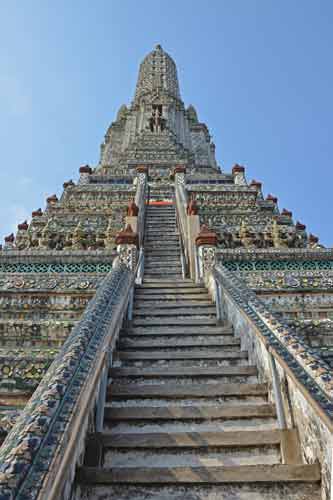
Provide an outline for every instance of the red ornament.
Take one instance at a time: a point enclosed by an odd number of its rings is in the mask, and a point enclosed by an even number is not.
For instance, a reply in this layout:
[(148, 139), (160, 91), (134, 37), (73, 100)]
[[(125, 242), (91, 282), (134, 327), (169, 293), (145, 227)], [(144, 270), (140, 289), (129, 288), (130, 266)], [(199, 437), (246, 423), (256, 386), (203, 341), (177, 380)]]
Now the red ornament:
[(137, 233), (134, 233), (132, 229), (131, 225), (128, 224), (125, 229), (116, 234), (115, 242), (117, 245), (130, 244), (138, 246), (138, 237)]
[(27, 221), (26, 220), (22, 223), (18, 224), (18, 230), (23, 230), (23, 231), (27, 230), (29, 226), (28, 225)]
[(258, 181), (254, 180), (252, 180), (250, 184), (250, 186), (254, 187), (259, 191), (262, 187), (262, 183)]
[(277, 204), (278, 200), (278, 198), (270, 194), (268, 194), (266, 198), (267, 201), (271, 201), (276, 204)]
[(127, 210), (127, 216), (138, 216), (139, 210), (138, 206), (135, 204), (134, 199), (133, 201), (129, 203)]
[(32, 212), (32, 217), (36, 217), (44, 215), (43, 214), (43, 210), (42, 212), (41, 208), (38, 209)]
[(14, 243), (15, 239), (14, 235), (12, 232), (11, 234), (5, 237), (4, 239), (5, 243)]
[(58, 200), (57, 196), (55, 195), (57, 194), (54, 194), (52, 195), (46, 199), (47, 203), (56, 203)]
[(198, 208), (196, 200), (192, 199), (191, 199), (187, 207), (187, 215), (198, 215)]
[(181, 173), (186, 173), (186, 166), (184, 165), (176, 165), (174, 169), (174, 174)]
[(245, 171), (245, 170), (244, 166), (238, 165), (240, 164), (235, 164), (232, 168), (232, 174), (234, 175), (238, 173), (244, 173)]
[(80, 174), (91, 174), (92, 172), (92, 171), (91, 167), (88, 164), (80, 166), (79, 171)]
[(310, 243), (317, 243), (319, 242), (319, 238), (316, 236), (312, 234), (311, 235), (310, 233), (309, 238)]
[(143, 173), (147, 174), (148, 172), (148, 167), (145, 165), (138, 165), (136, 168), (137, 173)]
[(297, 221), (296, 224), (296, 230), (303, 231), (306, 229), (306, 225), (302, 224), (301, 222)]
[(216, 233), (208, 228), (206, 225), (203, 225), (198, 235), (195, 240), (196, 246), (208, 245), (209, 246), (217, 246), (218, 242), (218, 238)]

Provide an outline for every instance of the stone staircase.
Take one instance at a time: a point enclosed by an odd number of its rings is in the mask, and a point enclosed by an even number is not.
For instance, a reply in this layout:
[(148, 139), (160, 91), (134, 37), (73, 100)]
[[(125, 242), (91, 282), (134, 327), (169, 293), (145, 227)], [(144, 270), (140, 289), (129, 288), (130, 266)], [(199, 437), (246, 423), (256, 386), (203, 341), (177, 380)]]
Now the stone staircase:
[(110, 372), (103, 433), (94, 437), (101, 453), (87, 453), (84, 466), (78, 470), (76, 499), (164, 500), (320, 500), (320, 473), (318, 465), (302, 465), (294, 431), (283, 432), (278, 429), (275, 408), (268, 400), (267, 384), (258, 382), (257, 369), (249, 363), (247, 352), (240, 350), (240, 341), (235, 336), (231, 324), (217, 324), (215, 308), (204, 286), (199, 286), (188, 280), (182, 280), (179, 243), (175, 221), (175, 208), (171, 206), (148, 206), (146, 225), (145, 253), (146, 257), (144, 283), (135, 289), (134, 315), (132, 323), (122, 330), (113, 366)]

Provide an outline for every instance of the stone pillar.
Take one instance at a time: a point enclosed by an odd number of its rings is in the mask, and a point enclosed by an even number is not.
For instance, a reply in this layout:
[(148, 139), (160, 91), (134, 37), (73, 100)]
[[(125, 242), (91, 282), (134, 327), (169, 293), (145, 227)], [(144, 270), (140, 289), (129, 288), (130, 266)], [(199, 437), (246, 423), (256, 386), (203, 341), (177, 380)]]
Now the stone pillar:
[(200, 232), (200, 222), (198, 212), (198, 208), (195, 200), (191, 200), (188, 205), (187, 210), (187, 231), (189, 247), (189, 265), (190, 277), (195, 281), (197, 281), (196, 270), (196, 253), (197, 255), (196, 239)]
[(133, 200), (128, 206), (127, 211), (127, 215), (125, 219), (125, 227), (130, 226), (135, 234), (136, 233), (138, 232), (138, 218), (139, 208)]
[(246, 185), (245, 173), (245, 169), (244, 167), (237, 164), (235, 164), (232, 169), (232, 174), (234, 178), (234, 181), (235, 185)]
[(79, 184), (88, 184), (89, 182), (89, 176), (91, 175), (92, 171), (91, 167), (88, 165), (84, 165), (79, 168), (80, 179), (79, 177)]
[(258, 181), (254, 180), (252, 180), (250, 184), (250, 187), (254, 187), (256, 189), (257, 193), (257, 199), (262, 200), (263, 200), (262, 187), (262, 183)]
[(215, 264), (215, 259), (216, 249), (218, 244), (218, 240), (217, 235), (214, 231), (210, 230), (207, 226), (203, 225), (198, 235), (195, 240), (196, 247), (197, 247), (199, 266), (199, 273), (200, 279), (203, 279), (206, 285), (211, 289), (211, 277), (210, 272)]
[(4, 250), (14, 250), (15, 248), (15, 237), (13, 233), (11, 233), (11, 234), (5, 237), (4, 240), (5, 241)]
[(121, 231), (116, 235), (115, 242), (117, 246), (117, 250), (119, 259), (119, 262), (124, 264), (133, 271), (135, 270), (137, 259), (138, 240), (138, 236), (136, 232), (134, 232), (131, 226), (127, 225), (125, 229)]
[(138, 165), (136, 169), (137, 173), (137, 186), (135, 200), (135, 204), (140, 208), (140, 204), (143, 194), (142, 190), (144, 190), (148, 180), (148, 167), (145, 165)]
[(185, 183), (186, 166), (184, 165), (176, 165), (173, 172), (175, 177), (175, 184), (180, 184), (184, 185)]
[(46, 199), (47, 206), (46, 208), (48, 209), (53, 207), (57, 204), (58, 200), (58, 199), (55, 193), (54, 195), (50, 196)]

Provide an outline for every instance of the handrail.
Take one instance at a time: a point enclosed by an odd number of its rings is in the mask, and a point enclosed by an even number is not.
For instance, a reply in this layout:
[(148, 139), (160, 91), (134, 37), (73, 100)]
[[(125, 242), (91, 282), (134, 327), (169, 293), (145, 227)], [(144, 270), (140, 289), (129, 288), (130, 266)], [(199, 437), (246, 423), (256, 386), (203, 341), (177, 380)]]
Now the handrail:
[(187, 275), (189, 267), (189, 253), (188, 242), (186, 214), (187, 204), (186, 192), (184, 186), (176, 182), (175, 185), (176, 214), (177, 220), (177, 224), (179, 229), (181, 250), (182, 263), (183, 279)]
[(146, 214), (146, 209), (147, 199), (149, 199), (149, 186), (146, 179), (146, 175), (144, 173), (142, 177), (138, 176), (138, 181), (137, 190), (135, 198), (135, 202), (139, 209), (138, 218), (138, 228), (137, 228), (139, 240), (139, 248), (143, 247), (144, 238), (144, 234)]
[[(333, 391), (332, 387), (333, 377), (331, 368), (317, 355), (285, 324), (279, 320), (240, 278), (220, 265), (215, 265), (212, 271), (212, 275), (225, 293), (231, 298), (250, 321), (254, 323), (258, 337), (274, 360), (276, 359), (285, 372), (295, 383), (331, 431), (333, 430)], [(273, 384), (276, 382), (273, 372)], [(281, 422), (284, 416), (281, 415)]]
[[(102, 375), (108, 368), (108, 361), (123, 321), (134, 284), (135, 274), (123, 265), (119, 263), (107, 276), (88, 305), (81, 320), (73, 329), (65, 343), (2, 445), (0, 452), (0, 497), (22, 499), (28, 496), (42, 500), (49, 500), (59, 498), (68, 498), (69, 493), (65, 495), (66, 481), (72, 482), (75, 471), (75, 466), (83, 449), (89, 418), (93, 412), (102, 381)], [(75, 436), (75, 453), (69, 450), (67, 442)], [(67, 469), (60, 467), (65, 457), (69, 461)], [(136, 266), (138, 271), (140, 264), (140, 258)], [(61, 475), (60, 470), (66, 473)]]

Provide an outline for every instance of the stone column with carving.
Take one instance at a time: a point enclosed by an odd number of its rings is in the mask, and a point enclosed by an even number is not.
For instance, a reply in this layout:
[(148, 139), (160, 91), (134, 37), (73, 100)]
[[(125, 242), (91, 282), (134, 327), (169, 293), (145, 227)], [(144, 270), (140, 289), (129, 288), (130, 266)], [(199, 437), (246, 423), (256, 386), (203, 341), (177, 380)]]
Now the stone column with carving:
[(188, 204), (187, 209), (187, 229), (189, 244), (189, 263), (190, 277), (196, 281), (196, 254), (197, 250), (196, 243), (196, 239), (200, 232), (200, 221), (198, 211), (198, 207), (196, 202), (193, 198)]
[(138, 233), (138, 220), (139, 208), (136, 204), (134, 200), (133, 201), (129, 203), (127, 210), (127, 215), (125, 219), (125, 224), (126, 228), (129, 225), (132, 229), (134, 233)]
[(203, 279), (206, 285), (210, 287), (211, 275), (210, 271), (211, 271), (215, 264), (215, 259), (216, 251), (218, 243), (218, 238), (216, 233), (205, 225), (203, 225), (195, 241), (197, 248), (199, 264), (199, 274), (201, 279)]
[(92, 173), (92, 168), (88, 165), (82, 165), (79, 169), (80, 178), (79, 179), (79, 184), (88, 184), (89, 182), (89, 177)]
[(236, 164), (235, 164), (232, 169), (232, 173), (234, 180), (235, 185), (242, 185), (246, 186), (245, 169), (243, 166)]
[(176, 165), (174, 169), (175, 184), (182, 185), (184, 186), (185, 182), (186, 166), (184, 165)]
[(131, 226), (127, 225), (125, 229), (121, 231), (116, 235), (115, 242), (117, 246), (117, 250), (119, 262), (124, 264), (130, 269), (134, 272), (136, 265), (137, 261), (138, 239), (138, 233), (134, 232)]
[[(136, 167), (137, 175), (137, 186), (135, 198), (135, 204), (138, 211), (136, 219), (136, 227), (132, 226), (134, 231), (138, 233), (139, 247), (143, 246), (144, 232), (144, 225), (145, 213), (146, 205), (145, 207), (146, 200), (146, 196), (148, 188), (148, 167), (145, 165), (140, 165)], [(131, 223), (130, 220), (127, 222)], [(128, 216), (130, 215), (128, 212)]]

